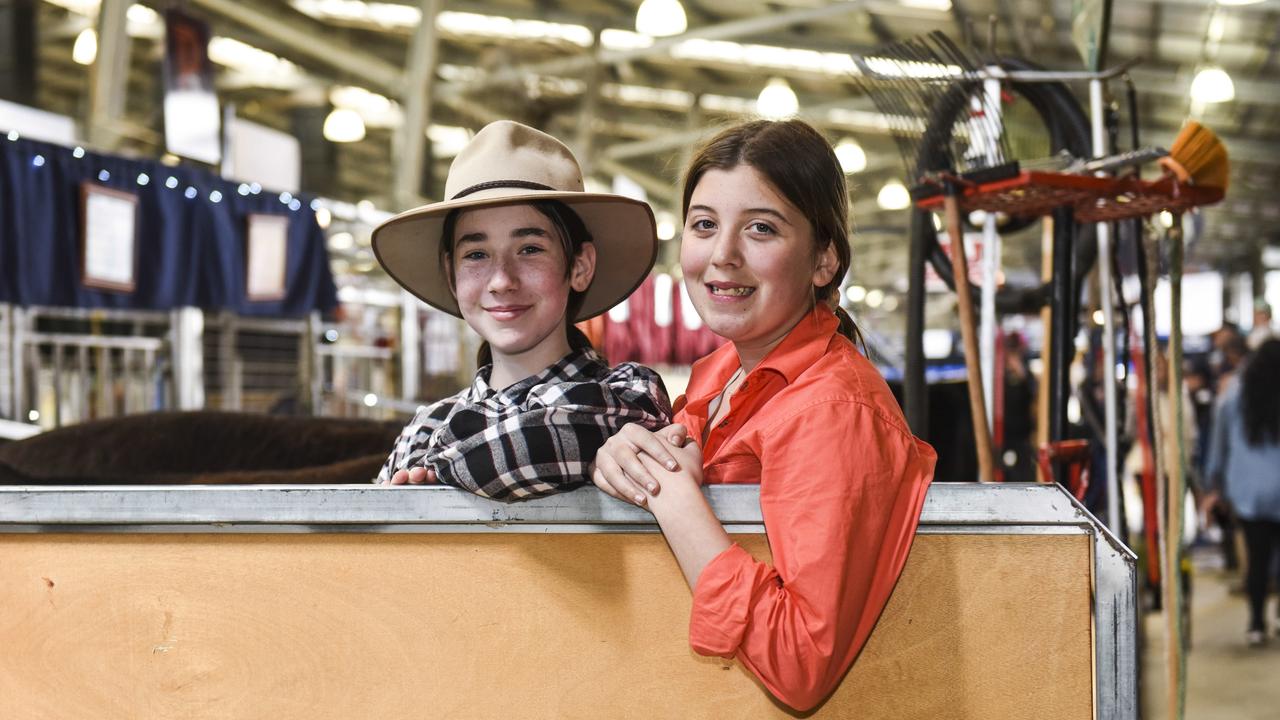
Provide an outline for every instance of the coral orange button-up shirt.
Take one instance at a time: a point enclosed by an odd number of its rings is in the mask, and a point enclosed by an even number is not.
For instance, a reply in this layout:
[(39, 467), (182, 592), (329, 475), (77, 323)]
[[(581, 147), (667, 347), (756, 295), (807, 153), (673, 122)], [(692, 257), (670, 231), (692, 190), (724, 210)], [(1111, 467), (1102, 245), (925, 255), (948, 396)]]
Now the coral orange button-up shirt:
[[(821, 302), (746, 377), (733, 396), (729, 413), (709, 434), (703, 448), (705, 483), (760, 483), (760, 503), (774, 565), (759, 562), (737, 544), (716, 556), (703, 570), (694, 589), (690, 633), (691, 647), (700, 654), (739, 658), (782, 702), (801, 710), (815, 707), (836, 687), (866, 641), (888, 599), (906, 561), (937, 457), (931, 447), (911, 434), (892, 394), (875, 368), (837, 330), (838, 320)], [(686, 423), (691, 437), (702, 438), (709, 406), (740, 365), (734, 346), (730, 342), (694, 365), (687, 395), (677, 402), (676, 422)]]

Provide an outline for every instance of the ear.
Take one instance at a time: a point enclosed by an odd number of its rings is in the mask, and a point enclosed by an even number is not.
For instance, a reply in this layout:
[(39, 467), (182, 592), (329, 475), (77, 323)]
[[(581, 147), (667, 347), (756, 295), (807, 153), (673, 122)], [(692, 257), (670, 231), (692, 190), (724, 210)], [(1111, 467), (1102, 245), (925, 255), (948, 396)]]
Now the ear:
[(583, 292), (590, 286), (594, 276), (596, 264), (596, 249), (593, 242), (583, 242), (580, 251), (574, 258), (570, 274), (570, 285), (574, 291)]
[(812, 278), (813, 286), (817, 288), (825, 287), (832, 282), (838, 267), (838, 259), (834, 242), (830, 242), (818, 255)]

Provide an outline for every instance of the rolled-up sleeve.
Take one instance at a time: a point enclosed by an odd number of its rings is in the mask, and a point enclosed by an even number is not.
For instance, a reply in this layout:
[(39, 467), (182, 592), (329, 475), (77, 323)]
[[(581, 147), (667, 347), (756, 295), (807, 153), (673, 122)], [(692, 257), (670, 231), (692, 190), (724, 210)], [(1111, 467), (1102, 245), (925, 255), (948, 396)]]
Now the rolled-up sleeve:
[(774, 564), (761, 563), (736, 544), (718, 555), (704, 568), (695, 586), (690, 627), (691, 646), (700, 654), (739, 658), (782, 702), (802, 711), (816, 706), (835, 688), (868, 638), (906, 562), (936, 458), (932, 449), (885, 416), (872, 404), (832, 400), (816, 404), (772, 425), (761, 437), (759, 452), (762, 509)]

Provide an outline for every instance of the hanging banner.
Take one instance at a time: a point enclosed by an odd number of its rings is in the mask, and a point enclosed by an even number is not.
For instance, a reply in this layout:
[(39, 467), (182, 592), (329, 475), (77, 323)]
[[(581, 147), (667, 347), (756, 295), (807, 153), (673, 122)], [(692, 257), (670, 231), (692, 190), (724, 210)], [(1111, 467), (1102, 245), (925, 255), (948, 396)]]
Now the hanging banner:
[(1072, 0), (1072, 40), (1081, 56), (1087, 70), (1096, 71), (1101, 70), (1106, 61), (1111, 13), (1111, 0)]
[(210, 32), (207, 24), (177, 9), (170, 9), (165, 12), (166, 28), (166, 44), (164, 68), (165, 97), (164, 101), (165, 147), (171, 153), (209, 164), (217, 164), (221, 158), (220, 110), (214, 87), (214, 69), (208, 54)]

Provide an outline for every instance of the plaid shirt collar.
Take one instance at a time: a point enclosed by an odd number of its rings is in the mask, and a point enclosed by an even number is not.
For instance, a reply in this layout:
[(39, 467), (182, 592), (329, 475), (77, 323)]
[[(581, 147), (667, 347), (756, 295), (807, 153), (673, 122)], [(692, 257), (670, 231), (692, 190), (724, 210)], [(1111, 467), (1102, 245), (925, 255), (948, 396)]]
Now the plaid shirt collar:
[(599, 354), (593, 348), (572, 349), (563, 357), (541, 372), (519, 381), (499, 391), (493, 389), (490, 383), (493, 364), (484, 366), (477, 372), (465, 402), (477, 403), (494, 398), (501, 403), (518, 403), (523, 401), (533, 387), (549, 383), (581, 382), (595, 380), (585, 372), (595, 364), (607, 370), (607, 367)]

